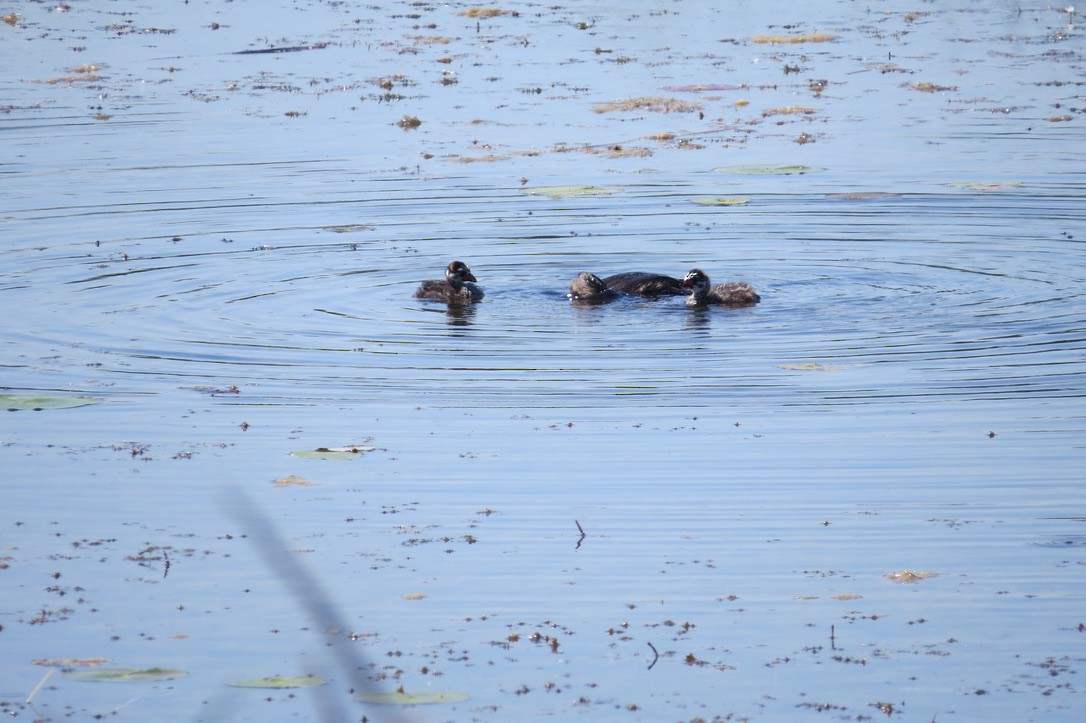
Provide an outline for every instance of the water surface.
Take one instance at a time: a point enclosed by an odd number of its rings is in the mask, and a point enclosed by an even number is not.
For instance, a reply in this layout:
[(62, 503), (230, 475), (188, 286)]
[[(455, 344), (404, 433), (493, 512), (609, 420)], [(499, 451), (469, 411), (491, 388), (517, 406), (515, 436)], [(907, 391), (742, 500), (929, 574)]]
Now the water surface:
[[(935, 7), (826, 1), (799, 8), (790, 3), (506, 5), (518, 14), (473, 19), (458, 5), (192, 3), (174, 8), (17, 5), (0, 47), (2, 380), (3, 394), (99, 396), (96, 406), (5, 414), (0, 701), (18, 712), (53, 660), (108, 658), (110, 666), (184, 668), (189, 678), (128, 687), (50, 678), (31, 701), (41, 717), (108, 715), (121, 720), (389, 719), (395, 712), (349, 700), (357, 684), (469, 693), (468, 702), (401, 710), (405, 720), (714, 720), (1079, 720), (1082, 714), (1086, 305), (1082, 31), (1061, 9), (963, 1)], [(653, 270), (680, 276), (692, 267), (754, 284), (764, 298), (756, 308), (693, 310), (674, 298), (571, 307), (564, 290), (577, 271)], [(488, 296), (473, 309), (455, 309), (411, 298), (418, 280), (437, 277), (453, 257), (468, 261)], [(310, 672), (332, 681), (317, 694), (227, 689), (229, 681)], [(652, 96), (701, 105), (697, 110), (595, 112), (605, 103)], [(267, 556), (299, 560), (323, 586), (306, 601)], [(291, 452), (355, 444), (375, 447), (349, 463), (299, 458)], [(721, 167), (806, 164), (802, 175), (745, 175)], [(829, 42), (760, 43), (757, 35), (833, 34)], [(238, 506), (255, 506), (287, 548), (277, 546)], [(528, 192), (566, 184), (598, 187), (588, 195)], [(361, 655), (361, 672), (337, 661), (329, 644)], [(693, 199), (744, 197), (742, 206), (704, 206)], [(886, 578), (902, 571), (937, 573), (912, 584)], [(336, 617), (313, 616), (313, 600), (333, 605)]]

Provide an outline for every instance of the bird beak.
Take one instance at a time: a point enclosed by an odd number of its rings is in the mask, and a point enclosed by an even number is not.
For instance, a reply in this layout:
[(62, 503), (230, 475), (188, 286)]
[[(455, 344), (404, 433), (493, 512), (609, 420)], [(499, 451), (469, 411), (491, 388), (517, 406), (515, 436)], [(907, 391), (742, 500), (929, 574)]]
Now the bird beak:
[(468, 270), (464, 270), (466, 271), (462, 274), (462, 278), (467, 281), (476, 282), (477, 280), (475, 276)]

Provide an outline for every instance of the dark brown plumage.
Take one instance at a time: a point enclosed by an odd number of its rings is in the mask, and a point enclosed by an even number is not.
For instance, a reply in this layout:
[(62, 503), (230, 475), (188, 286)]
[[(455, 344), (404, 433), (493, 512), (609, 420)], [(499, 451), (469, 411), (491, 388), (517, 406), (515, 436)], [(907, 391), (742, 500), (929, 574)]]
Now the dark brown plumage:
[(732, 282), (715, 286), (711, 286), (708, 276), (699, 269), (694, 269), (687, 273), (681, 285), (691, 292), (685, 303), (692, 306), (704, 306), (710, 304), (718, 304), (737, 307), (754, 305), (760, 302), (761, 297), (748, 282)]
[(665, 275), (645, 272), (624, 272), (603, 278), (603, 283), (609, 288), (623, 293), (647, 296), (680, 295), (686, 293), (682, 287), (682, 283), (677, 279)]
[(414, 294), (415, 298), (434, 299), (444, 301), (450, 304), (469, 304), (482, 300), (484, 296), (483, 290), (475, 284), (476, 278), (465, 263), (458, 261), (453, 261), (446, 267), (444, 280), (427, 280), (422, 282)]
[(604, 301), (617, 297), (620, 293), (610, 288), (597, 276), (588, 272), (580, 272), (571, 283), (566, 297), (573, 301)]

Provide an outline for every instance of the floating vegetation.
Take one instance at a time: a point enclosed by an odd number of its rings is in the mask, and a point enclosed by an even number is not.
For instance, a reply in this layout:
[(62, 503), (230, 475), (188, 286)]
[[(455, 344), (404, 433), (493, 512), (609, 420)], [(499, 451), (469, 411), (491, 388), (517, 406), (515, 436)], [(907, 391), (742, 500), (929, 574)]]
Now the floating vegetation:
[(471, 7), (457, 12), (458, 15), (476, 19), (481, 19), (491, 18), (503, 15), (510, 14), (510, 11), (495, 7)]
[(406, 593), (401, 596), (404, 600), (418, 600), (425, 599), (426, 595), (422, 593)]
[(409, 115), (404, 115), (401, 119), (397, 121), (395, 125), (399, 126), (402, 130), (412, 130), (417, 128), (423, 123), (418, 117)]
[(0, 406), (9, 411), (23, 411), (28, 410), (37, 411), (72, 408), (92, 405), (105, 401), (101, 398), (86, 396), (31, 396), (0, 394)]
[(470, 696), (465, 693), (453, 691), (430, 691), (418, 693), (407, 693), (402, 686), (392, 693), (360, 693), (354, 696), (354, 699), (363, 702), (390, 705), (409, 705), (454, 703), (469, 700)]
[(883, 576), (892, 582), (899, 583), (913, 583), (938, 576), (938, 573), (929, 572), (904, 570), (887, 574)]
[(810, 173), (821, 171), (821, 168), (803, 165), (738, 165), (713, 168), (713, 172), (746, 175), (794, 175)]
[(701, 104), (675, 98), (657, 97), (639, 97), (619, 100), (594, 106), (592, 110), (596, 113), (643, 110), (666, 113), (679, 112), (691, 112), (703, 110)]
[(440, 45), (449, 44), (452, 42), (452, 38), (441, 36), (434, 36), (417, 35), (413, 36), (408, 36), (409, 39), (419, 43), (432, 45), (436, 44)]
[(669, 92), (698, 92), (721, 91), (731, 91), (744, 89), (748, 86), (740, 85), (712, 84), (690, 84), (692, 85), (669, 86), (662, 87), (661, 90)]
[(51, 658), (49, 659), (36, 659), (30, 662), (35, 665), (44, 666), (77, 667), (96, 667), (113, 661), (106, 658), (87, 658), (83, 659), (69, 658)]
[(355, 445), (331, 448), (325, 447), (319, 447), (313, 450), (304, 450), (291, 452), (291, 455), (303, 459), (320, 459), (332, 461), (345, 461), (354, 460), (360, 458), (364, 452), (371, 452), (377, 448), (371, 446)]
[(943, 184), (948, 187), (979, 191), (992, 191), (1018, 188), (1022, 186), (1022, 182), (1012, 181), (999, 183), (971, 182), (959, 182)]
[(556, 199), (573, 196), (602, 195), (608, 195), (620, 192), (620, 189), (610, 189), (596, 186), (584, 185), (569, 185), (563, 186), (532, 187), (520, 189), (520, 193), (525, 193), (529, 195), (541, 195)]
[(6, 24), (13, 27), (17, 25), (19, 20), (19, 16), (14, 13), (8, 13), (0, 18)]
[(482, 156), (457, 156), (450, 159), (452, 162), (461, 163), (494, 162), (508, 160), (511, 156), (499, 154), (489, 154)]
[(954, 91), (958, 90), (958, 86), (946, 86), (925, 82), (916, 82), (918, 83), (907, 84), (906, 87), (913, 90), (930, 93), (946, 91)]
[(155, 667), (146, 669), (119, 668), (72, 671), (65, 671), (63, 676), (72, 680), (86, 682), (150, 682), (170, 680), (189, 676), (188, 672), (181, 670)]
[(327, 680), (311, 675), (290, 677), (270, 677), (232, 682), (227, 685), (232, 687), (273, 689), (283, 689), (320, 686), (327, 684)]
[(323, 230), (329, 231), (335, 233), (352, 233), (364, 231), (374, 230), (374, 226), (362, 224), (347, 224), (349, 225), (332, 226), (324, 227)]
[(272, 484), (276, 487), (308, 487), (319, 486), (319, 483), (313, 482), (297, 475), (292, 475), (274, 480)]
[(693, 203), (710, 206), (735, 206), (747, 204), (750, 200), (749, 198), (739, 197), (708, 197), (704, 198), (698, 198), (690, 199)]
[(818, 32), (812, 32), (799, 35), (759, 35), (751, 37), (751, 42), (762, 44), (795, 44), (812, 42), (817, 43), (835, 40), (837, 36), (831, 34)]
[(796, 114), (808, 115), (816, 113), (815, 109), (811, 107), (796, 105), (781, 107), (768, 109), (762, 112), (762, 117), (768, 117), (774, 115), (798, 115)]

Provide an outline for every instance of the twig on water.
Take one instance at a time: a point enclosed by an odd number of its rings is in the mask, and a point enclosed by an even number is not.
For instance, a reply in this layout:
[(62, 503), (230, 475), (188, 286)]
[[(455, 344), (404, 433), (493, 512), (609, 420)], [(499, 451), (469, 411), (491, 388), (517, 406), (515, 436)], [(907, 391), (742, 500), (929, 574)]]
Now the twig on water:
[(651, 642), (647, 642), (648, 645), (652, 650), (655, 656), (653, 660), (650, 664), (647, 669), (651, 670), (657, 662), (659, 658), (659, 654), (657, 650)]
[(50, 668), (45, 674), (41, 680), (29, 694), (25, 701), (25, 705), (30, 706), (34, 698), (43, 687), (47, 681), (53, 674), (55, 672), (55, 668)]
[(580, 533), (580, 536), (577, 542), (575, 549), (579, 549), (582, 543), (587, 536), (579, 521), (575, 520), (576, 526)]

